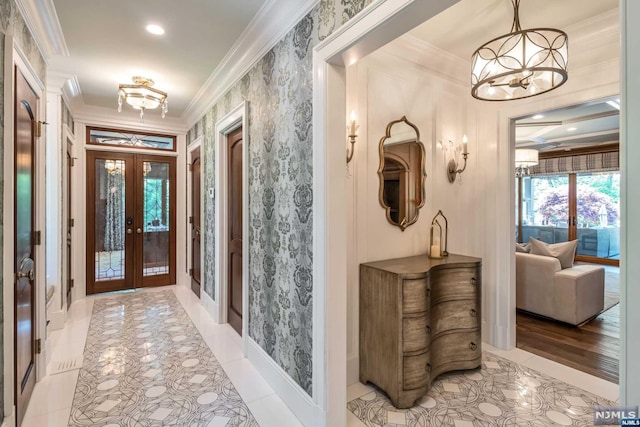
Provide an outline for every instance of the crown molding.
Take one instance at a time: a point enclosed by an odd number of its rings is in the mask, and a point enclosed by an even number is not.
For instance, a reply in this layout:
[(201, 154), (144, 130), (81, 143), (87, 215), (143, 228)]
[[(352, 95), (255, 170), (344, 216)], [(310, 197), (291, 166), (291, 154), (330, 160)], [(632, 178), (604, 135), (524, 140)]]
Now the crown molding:
[(419, 38), (407, 33), (401, 36), (392, 42), (380, 48), (379, 51), (389, 55), (407, 60), (438, 75), (446, 80), (465, 86), (469, 84), (469, 72), (471, 63), (447, 51), (433, 45)]
[(77, 111), (85, 106), (81, 90), (78, 79), (76, 75), (57, 71), (49, 70), (47, 73), (47, 91), (60, 93), (71, 113), (74, 118)]
[(591, 17), (571, 25), (563, 29), (571, 38), (570, 42), (586, 39), (589, 40), (596, 39), (605, 35), (616, 34), (619, 40), (619, 9), (616, 8), (600, 14)]
[(53, 0), (15, 0), (19, 10), (39, 49), (46, 63), (48, 63), (50, 58), (55, 55), (65, 56), (69, 56), (69, 52), (64, 37), (54, 5)]
[(124, 110), (118, 114), (115, 105), (113, 109), (102, 107), (84, 105), (74, 110), (71, 109), (74, 120), (89, 125), (121, 128), (179, 135), (185, 135), (189, 129), (181, 118), (169, 117), (162, 119), (158, 113), (151, 110), (146, 114), (144, 124), (140, 123), (138, 113), (132, 110)]
[(317, 4), (320, 0), (268, 0), (261, 8), (192, 100), (183, 113), (182, 118), (190, 128), (229, 90), (274, 46)]

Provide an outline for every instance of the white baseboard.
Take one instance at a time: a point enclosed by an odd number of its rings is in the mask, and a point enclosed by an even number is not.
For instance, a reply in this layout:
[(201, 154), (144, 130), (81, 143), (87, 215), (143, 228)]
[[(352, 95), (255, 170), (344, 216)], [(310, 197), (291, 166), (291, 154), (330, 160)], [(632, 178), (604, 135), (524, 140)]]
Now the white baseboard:
[(51, 360), (53, 351), (52, 352), (51, 340), (48, 335), (44, 345), (45, 366), (45, 371), (43, 376), (47, 375), (47, 371), (46, 370)]
[(246, 337), (248, 353), (247, 354), (248, 359), (298, 419), (307, 427), (319, 427), (324, 425), (325, 413), (314, 403), (312, 399), (269, 355), (251, 338)]
[(359, 355), (357, 354), (347, 355), (347, 384), (348, 386), (354, 383), (359, 382)]
[(201, 302), (206, 311), (207, 311), (216, 323), (218, 323), (219, 315), (219, 311), (218, 304), (203, 290), (201, 290)]
[(5, 417), (2, 423), (1, 427), (15, 427), (16, 423), (15, 416), (15, 410), (12, 410), (11, 414)]
[(178, 277), (176, 285), (181, 286), (189, 287), (190, 288), (191, 281), (191, 277), (188, 273), (184, 272), (183, 272), (179, 274), (178, 273)]
[(66, 314), (64, 310), (57, 311), (48, 313), (48, 318), (49, 322), (48, 329), (49, 331), (53, 331), (63, 329), (65, 325), (65, 320)]

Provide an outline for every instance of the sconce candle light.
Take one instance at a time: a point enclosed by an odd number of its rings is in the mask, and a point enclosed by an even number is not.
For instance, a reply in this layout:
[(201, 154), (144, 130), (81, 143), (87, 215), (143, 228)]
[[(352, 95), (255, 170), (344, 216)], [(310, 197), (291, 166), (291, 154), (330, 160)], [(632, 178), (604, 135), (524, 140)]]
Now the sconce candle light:
[(349, 123), (347, 127), (348, 131), (348, 140), (350, 144), (349, 148), (347, 150), (347, 163), (351, 162), (354, 152), (354, 145), (356, 141), (358, 126), (356, 119), (356, 112), (352, 110)]
[(446, 151), (450, 151), (450, 157), (447, 163), (447, 176), (450, 183), (454, 183), (457, 175), (465, 171), (467, 163), (467, 159), (469, 155), (468, 148), (468, 140), (466, 134), (463, 136), (462, 151), (462, 156), (464, 161), (464, 165), (460, 168), (460, 162), (458, 158), (458, 152), (460, 151), (460, 147), (453, 148), (453, 142), (449, 140), (449, 147), (445, 147), (445, 155)]

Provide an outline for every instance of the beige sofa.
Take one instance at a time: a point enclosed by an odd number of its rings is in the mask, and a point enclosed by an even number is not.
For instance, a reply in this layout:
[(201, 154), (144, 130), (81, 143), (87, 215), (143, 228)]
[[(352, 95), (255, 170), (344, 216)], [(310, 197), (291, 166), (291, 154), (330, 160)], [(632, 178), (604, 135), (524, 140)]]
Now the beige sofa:
[(526, 253), (516, 253), (516, 307), (522, 310), (568, 323), (578, 325), (600, 313), (604, 307), (604, 268), (599, 266), (585, 265), (576, 265), (570, 268), (562, 269), (557, 258)]

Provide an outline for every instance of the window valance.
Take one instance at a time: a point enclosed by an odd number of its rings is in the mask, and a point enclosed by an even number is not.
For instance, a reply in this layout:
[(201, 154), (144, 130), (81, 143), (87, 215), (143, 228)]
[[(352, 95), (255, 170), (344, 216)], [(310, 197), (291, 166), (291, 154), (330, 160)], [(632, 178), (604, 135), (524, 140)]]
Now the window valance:
[(567, 173), (599, 172), (619, 170), (619, 151), (609, 152), (573, 155), (546, 159), (541, 158), (538, 165), (530, 168), (530, 175), (547, 175)]

